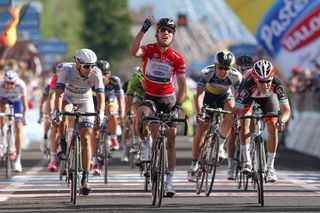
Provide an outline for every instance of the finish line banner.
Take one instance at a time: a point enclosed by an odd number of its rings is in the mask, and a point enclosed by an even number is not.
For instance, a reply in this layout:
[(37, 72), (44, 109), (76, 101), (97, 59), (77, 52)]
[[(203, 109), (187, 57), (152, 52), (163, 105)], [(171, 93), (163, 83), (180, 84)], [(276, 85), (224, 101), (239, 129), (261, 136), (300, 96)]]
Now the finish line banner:
[[(241, 1), (237, 3), (237, 11), (234, 6), (236, 6), (232, 0), (227, 0), (230, 7), (233, 8), (236, 13), (244, 23), (256, 37), (257, 41), (270, 56), (273, 60), (280, 68), (283, 74), (288, 78), (291, 74), (292, 67), (300, 67), (310, 69), (314, 69), (316, 63), (320, 64), (320, 1), (308, 0), (278, 0), (267, 7), (264, 2), (271, 3), (268, 1), (249, 1), (251, 4), (243, 4), (243, 9), (241, 6)], [(245, 14), (251, 17), (251, 20), (255, 20), (254, 24), (250, 19), (241, 18)], [(257, 13), (250, 13), (254, 7), (257, 9), (261, 15)], [(241, 9), (239, 10), (239, 5)]]

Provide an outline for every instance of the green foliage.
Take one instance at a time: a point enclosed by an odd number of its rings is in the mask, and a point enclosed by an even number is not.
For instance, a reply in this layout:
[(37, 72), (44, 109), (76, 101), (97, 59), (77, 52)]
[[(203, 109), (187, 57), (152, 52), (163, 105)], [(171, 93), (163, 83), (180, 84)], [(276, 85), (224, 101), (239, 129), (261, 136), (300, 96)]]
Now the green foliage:
[(82, 30), (82, 34), (84, 41), (89, 47), (95, 51), (99, 59), (104, 59), (109, 61), (112, 63), (112, 67), (118, 67), (120, 61), (128, 54), (130, 45), (133, 39), (130, 33), (130, 30), (132, 22), (129, 13), (127, 0), (80, 0), (80, 4), (84, 14), (84, 22)]
[(43, 10), (41, 20), (41, 26), (42, 38), (47, 39), (54, 38), (62, 40), (68, 44), (69, 50), (67, 57), (69, 59), (73, 59), (73, 56), (76, 50), (82, 47), (84, 43), (81, 36), (81, 32), (83, 24), (83, 13), (79, 7), (79, 0), (42, 0)]

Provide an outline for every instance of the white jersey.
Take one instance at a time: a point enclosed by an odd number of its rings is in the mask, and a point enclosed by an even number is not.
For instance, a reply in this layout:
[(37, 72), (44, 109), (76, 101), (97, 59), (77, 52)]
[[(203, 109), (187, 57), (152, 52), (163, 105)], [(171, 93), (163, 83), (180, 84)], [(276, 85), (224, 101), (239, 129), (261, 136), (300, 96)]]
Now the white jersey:
[(22, 96), (26, 96), (27, 94), (27, 88), (25, 83), (22, 79), (18, 79), (16, 82), (16, 86), (11, 90), (6, 90), (5, 88), (4, 81), (0, 81), (0, 97), (8, 99), (8, 101), (13, 102), (20, 100)]
[(104, 86), (101, 71), (96, 67), (94, 67), (91, 74), (86, 78), (81, 76), (79, 72), (76, 67), (76, 63), (64, 63), (63, 66), (59, 67), (58, 78), (57, 84), (56, 88), (64, 90), (66, 96), (78, 101), (78, 103), (83, 103), (92, 98), (92, 87), (98, 92), (104, 92)]

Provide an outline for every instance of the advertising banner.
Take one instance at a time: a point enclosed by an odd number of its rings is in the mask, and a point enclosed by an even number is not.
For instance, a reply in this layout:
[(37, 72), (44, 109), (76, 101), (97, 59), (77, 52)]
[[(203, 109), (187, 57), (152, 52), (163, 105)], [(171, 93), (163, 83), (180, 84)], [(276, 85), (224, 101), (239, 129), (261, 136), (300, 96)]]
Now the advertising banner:
[[(244, 4), (242, 9), (240, 3), (245, 1), (238, 1), (237, 6), (241, 8), (241, 10), (237, 12), (232, 0), (226, 1), (243, 22), (246, 26), (250, 26), (250, 31), (254, 33), (258, 44), (270, 55), (273, 60), (279, 67), (284, 75), (288, 78), (291, 74), (292, 67), (299, 67), (309, 69), (314, 69), (316, 63), (320, 64), (320, 1), (308, 0), (278, 0), (273, 2), (269, 8), (263, 7), (260, 8), (261, 1), (246, 1), (250, 4)], [(260, 16), (256, 13), (245, 12), (245, 10), (255, 6), (260, 12)], [(250, 19), (243, 18), (244, 14), (251, 17), (252, 20), (256, 19), (255, 23), (250, 22)], [(271, 1), (263, 1), (269, 3)]]

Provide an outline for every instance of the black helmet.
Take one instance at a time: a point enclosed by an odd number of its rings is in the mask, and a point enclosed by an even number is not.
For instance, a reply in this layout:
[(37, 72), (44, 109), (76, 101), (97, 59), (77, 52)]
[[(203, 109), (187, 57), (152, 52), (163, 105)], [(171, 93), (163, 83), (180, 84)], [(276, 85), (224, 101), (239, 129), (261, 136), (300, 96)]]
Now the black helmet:
[(162, 20), (161, 18), (157, 24), (157, 32), (160, 28), (164, 27), (168, 27), (174, 30), (175, 32), (176, 30), (176, 26), (173, 20), (168, 18), (162, 18)]
[(96, 62), (97, 67), (102, 71), (102, 73), (106, 72), (107, 71), (111, 71), (111, 66), (109, 62), (105, 60), (100, 60)]
[(218, 51), (215, 56), (215, 63), (223, 67), (230, 68), (231, 68), (235, 61), (235, 56), (230, 51), (226, 50), (221, 50), (223, 51)]
[(251, 56), (246, 55), (242, 55), (238, 57), (237, 56), (236, 63), (237, 65), (243, 67), (252, 67), (253, 65), (253, 60)]

